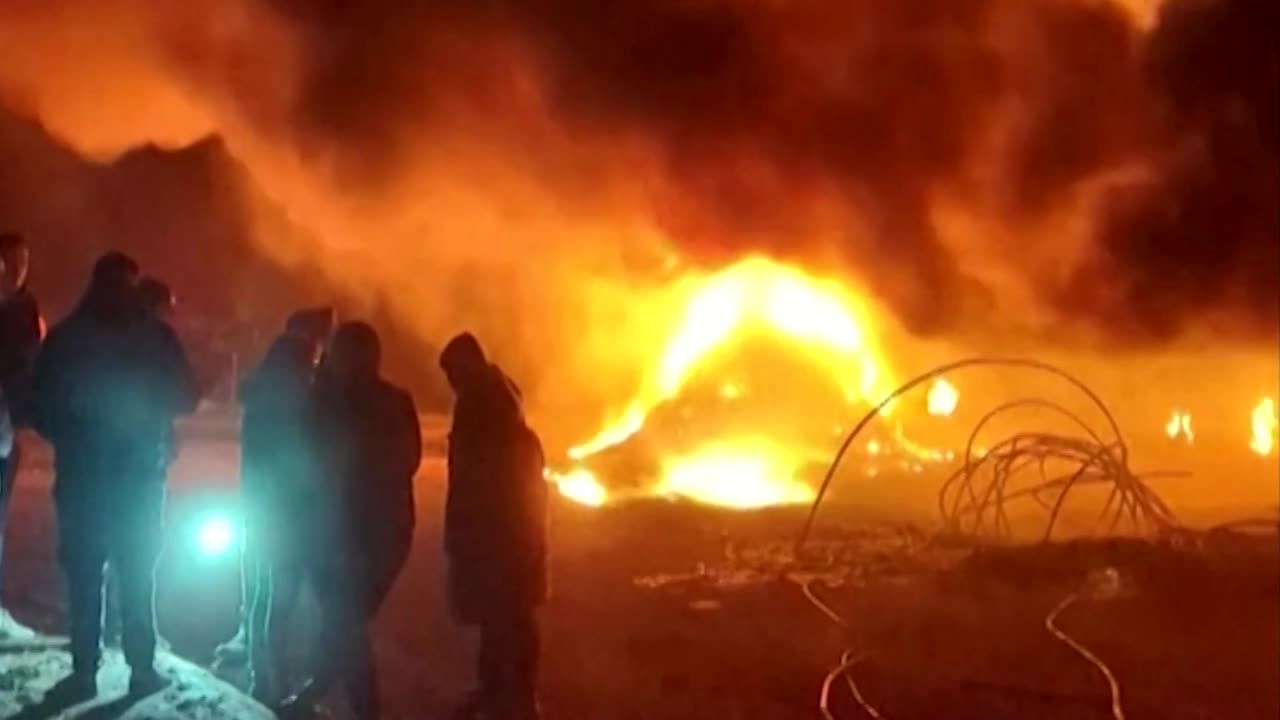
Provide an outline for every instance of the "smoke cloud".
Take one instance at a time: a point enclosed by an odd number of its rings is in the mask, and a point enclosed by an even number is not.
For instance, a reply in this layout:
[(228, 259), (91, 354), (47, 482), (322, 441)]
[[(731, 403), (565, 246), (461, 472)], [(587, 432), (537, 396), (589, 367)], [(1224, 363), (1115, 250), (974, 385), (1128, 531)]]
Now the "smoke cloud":
[[(554, 341), (625, 323), (626, 280), (659, 274), (672, 250), (689, 263), (710, 265), (751, 251), (768, 253), (860, 281), (911, 333), (937, 335), (1006, 330), (1095, 341), (1155, 342), (1193, 331), (1272, 341), (1280, 324), (1276, 136), (1280, 58), (1273, 35), (1280, 9), (1273, 0), (881, 0), (736, 2), (728, 0), (589, 1), (229, 0), (154, 3), (137, 0), (10, 0), (0, 7), (0, 101), (12, 113), (31, 117), (87, 157), (106, 160), (145, 142), (174, 149), (215, 134), (245, 171), (251, 235), (260, 252), (293, 271), (316, 273), (432, 342), (470, 325), (503, 346), (548, 348), (563, 372), (591, 375), (600, 355), (558, 353)], [(265, 221), (254, 205), (280, 207), (288, 222)], [(513, 359), (536, 382), (546, 361)]]

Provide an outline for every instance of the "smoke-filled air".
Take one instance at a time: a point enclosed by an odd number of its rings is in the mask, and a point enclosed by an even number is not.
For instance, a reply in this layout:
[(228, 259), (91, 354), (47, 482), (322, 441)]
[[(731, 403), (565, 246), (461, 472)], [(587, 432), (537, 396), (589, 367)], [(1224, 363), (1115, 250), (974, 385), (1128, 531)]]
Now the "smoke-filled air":
[[(731, 370), (709, 371), (730, 341), (802, 344), (811, 361), (754, 351), (747, 362), (803, 394), (806, 417), (828, 394), (836, 404), (819, 424), (848, 424), (841, 402), (875, 402), (906, 376), (959, 349), (1090, 355), (1100, 375), (1113, 370), (1106, 357), (1213, 347), (1252, 358), (1223, 416), (1224, 433), (1248, 442), (1250, 408), (1275, 391), (1273, 346), (1280, 337), (1277, 175), (1278, 5), (1270, 0), (931, 0), (601, 2), (218, 0), (166, 3), (137, 0), (6, 0), (0, 7), (0, 100), (9, 122), (33, 123), (86, 161), (107, 166), (139, 152), (169, 152), (213, 141), (238, 170), (213, 190), (232, 199), (212, 207), (272, 266), (336, 291), (391, 322), (418, 348), (435, 348), (454, 331), (472, 328), (510, 369), (559, 455), (580, 460), (625, 439), (704, 376), (724, 395), (749, 390)], [(75, 234), (74, 204), (15, 182), (9, 205), (29, 205), (61, 218), (51, 234)], [(196, 256), (225, 240), (173, 230), (163, 240)], [(685, 462), (724, 460), (712, 449), (744, 441), (732, 433), (689, 447)], [(1184, 397), (1178, 394), (1139, 419), (1154, 436)], [(132, 187), (134, 212), (145, 215), (151, 187)], [(754, 461), (797, 465), (794, 437), (787, 452)], [(832, 438), (821, 433), (809, 458), (830, 455)], [(658, 472), (658, 485), (678, 483), (683, 465)], [(434, 356), (421, 355), (421, 372), (434, 373)]]

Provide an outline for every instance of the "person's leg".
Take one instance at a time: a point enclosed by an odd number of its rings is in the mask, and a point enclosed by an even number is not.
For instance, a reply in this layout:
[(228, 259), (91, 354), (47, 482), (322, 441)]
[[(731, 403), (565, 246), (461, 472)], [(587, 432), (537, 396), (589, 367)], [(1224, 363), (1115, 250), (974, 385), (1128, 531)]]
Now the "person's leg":
[(534, 610), (516, 613), (511, 619), (507, 632), (508, 665), (507, 688), (510, 697), (513, 720), (531, 720), (538, 716), (537, 695), (538, 669), (540, 649), (540, 635)]
[(277, 699), (278, 686), (271, 648), (271, 610), (274, 592), (270, 563), (264, 556), (245, 557), (245, 577), (254, 577), (252, 585), (254, 593), (250, 601), (250, 609), (245, 629), (248, 649), (252, 690), (252, 696), (267, 704)]
[(131, 510), (118, 519), (122, 522), (114, 528), (112, 560), (120, 587), (119, 593), (123, 652), (134, 678), (150, 688), (155, 671), (156, 635), (155, 602), (155, 572), (162, 532), (163, 486), (157, 482), (143, 487), (136, 495), (127, 499)]
[(151, 553), (142, 551), (119, 552), (117, 577), (120, 586), (119, 595), (122, 636), (122, 647), (126, 660), (134, 672), (154, 670), (156, 647), (156, 631), (154, 593), (155, 585), (154, 576), (155, 558)]
[(486, 709), (503, 720), (531, 720), (538, 717), (536, 692), (539, 639), (535, 616), (531, 609), (509, 608), (487, 619), (482, 630), (481, 657), (482, 687), (486, 697)]
[(0, 584), (2, 584), (3, 576), (3, 562), (4, 540), (7, 524), (8, 511), (18, 473), (20, 460), (20, 447), (16, 441), (8, 458), (0, 459)]
[[(371, 674), (372, 656), (368, 649), (366, 620), (361, 610), (365, 601), (352, 589), (357, 586), (351, 573), (331, 569), (311, 576), (312, 581), (321, 616), (321, 625), (317, 632), (318, 644), (310, 677), (299, 692), (286, 703), (286, 711), (281, 713), (282, 717), (290, 717), (291, 713), (301, 708), (313, 707), (325, 698), (336, 683), (343, 683), (349, 691), (353, 688), (350, 681), (357, 669)], [(376, 699), (368, 699), (373, 690), (367, 685), (356, 690), (362, 697), (350, 697), (351, 703), (372, 703), (376, 711)], [(356, 683), (372, 682), (370, 674)]]
[(503, 624), (495, 618), (485, 618), (478, 624), (479, 643), (477, 653), (477, 677), (478, 687), (476, 700), (481, 709), (496, 708), (501, 704), (505, 691), (503, 660)]
[(380, 720), (380, 704), (378, 695), (376, 666), (368, 626), (366, 624), (353, 630), (350, 647), (350, 655), (346, 677), (346, 686), (349, 703), (356, 717), (362, 720)]
[[(15, 442), (9, 458), (0, 458), (0, 582), (3, 578), (3, 562), (4, 538), (6, 530), (8, 513), (18, 473), (20, 460), (20, 446)], [(35, 637), (35, 632), (16, 621), (0, 603), (0, 637), (12, 639), (30, 639)]]
[(66, 539), (60, 553), (62, 567), (65, 575), (69, 618), (70, 649), (72, 657), (73, 675), (95, 677), (99, 665), (101, 653), (100, 640), (102, 625), (103, 595), (103, 573), (106, 556), (89, 538), (83, 538), (89, 542), (73, 547), (68, 547)]
[(298, 638), (294, 632), (296, 612), (300, 601), (303, 576), (303, 569), (297, 561), (289, 557), (281, 556), (271, 562), (270, 571), (271, 598), (269, 603), (266, 629), (267, 657), (271, 667), (277, 691), (287, 693), (295, 680), (294, 660)]

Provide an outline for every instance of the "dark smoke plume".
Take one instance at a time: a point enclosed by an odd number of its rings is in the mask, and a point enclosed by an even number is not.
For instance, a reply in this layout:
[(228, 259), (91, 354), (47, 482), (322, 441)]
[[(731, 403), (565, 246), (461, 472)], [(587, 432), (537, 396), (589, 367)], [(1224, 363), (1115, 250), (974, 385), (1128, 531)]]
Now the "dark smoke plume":
[[(405, 242), (380, 239), (412, 232), (452, 269), (475, 261), (463, 213), (440, 198), (461, 187), (482, 198), (485, 223), (513, 237), (583, 218), (644, 217), (694, 260), (711, 263), (756, 250), (859, 276), (915, 332), (946, 335), (1028, 311), (1017, 298), (1034, 298), (1033, 326), (1143, 342), (1168, 339), (1190, 329), (1275, 339), (1280, 278), (1277, 255), (1277, 4), (1272, 0), (1167, 0), (1148, 27), (1122, 6), (1100, 0), (682, 1), (270, 0), (161, 6), (115, 0), (70, 5), (138, 43), (92, 45), (86, 50), (136, 56), (67, 59), (38, 2), (0, 11), (23, 52), (8, 74), (0, 68), (0, 98), (86, 150), (129, 142), (124, 130), (111, 135), (63, 102), (75, 89), (42, 94), (39, 73), (59, 69), (60, 84), (95, 59), (118, 71), (86, 73), (87, 79), (118, 81), (123, 97), (151, 97), (166, 110), (133, 141), (221, 133), (264, 194), (286, 205), (312, 236), (366, 246), (372, 256), (399, 253)], [(511, 260), (582, 248), (575, 240), (499, 241), (486, 235), (485, 247)], [(964, 233), (938, 220), (943, 200), (973, 216)], [(347, 277), (319, 252), (326, 271), (348, 286), (380, 277), (371, 266)]]

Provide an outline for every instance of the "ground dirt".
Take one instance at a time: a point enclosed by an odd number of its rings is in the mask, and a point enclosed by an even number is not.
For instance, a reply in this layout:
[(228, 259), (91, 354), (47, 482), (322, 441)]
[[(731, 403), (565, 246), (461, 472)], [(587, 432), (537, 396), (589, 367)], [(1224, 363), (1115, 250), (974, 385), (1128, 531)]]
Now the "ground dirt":
[[(1280, 590), (1275, 539), (1176, 548), (1126, 541), (1075, 542), (976, 552), (929, 542), (928, 534), (838, 508), (826, 513), (814, 543), (834, 565), (801, 575), (783, 573), (804, 512), (794, 509), (741, 514), (658, 501), (595, 510), (562, 503), (554, 506), (554, 596), (542, 613), (544, 639), (543, 698), (549, 720), (780, 720), (818, 717), (819, 685), (847, 647), (869, 654), (851, 673), (866, 700), (887, 718), (1110, 718), (1108, 687), (1101, 673), (1044, 628), (1045, 614), (1102, 569), (1113, 568), (1121, 583), (1106, 598), (1089, 591), (1060, 615), (1058, 626), (1103, 659), (1119, 680), (1128, 717), (1239, 720), (1280, 716)], [(471, 685), (472, 639), (444, 611), (440, 545), (444, 466), (437, 437), (417, 483), (419, 529), (411, 559), (376, 624), (376, 642), (389, 718), (442, 719)], [(236, 446), (215, 432), (191, 432), (173, 477), (171, 546), (160, 568), (159, 614), (162, 631), (180, 656), (207, 664), (215, 644), (233, 631), (238, 599), (233, 561), (194, 561), (182, 552), (184, 519), (234, 490)], [(45, 632), (60, 632), (66, 622), (55, 565), (47, 473), (36, 460), (19, 486), (6, 563), (5, 601), (17, 617)], [(832, 712), (840, 719), (866, 717), (841, 682), (832, 691)], [(802, 581), (848, 623), (842, 629), (804, 597)]]

